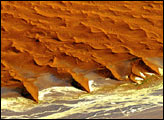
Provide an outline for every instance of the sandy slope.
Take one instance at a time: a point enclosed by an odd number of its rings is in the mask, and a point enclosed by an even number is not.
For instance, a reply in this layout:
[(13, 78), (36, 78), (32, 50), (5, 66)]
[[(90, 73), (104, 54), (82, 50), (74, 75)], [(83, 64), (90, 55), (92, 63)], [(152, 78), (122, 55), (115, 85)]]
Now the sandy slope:
[[(137, 83), (136, 77), (144, 78), (143, 75), (147, 72), (152, 72), (161, 74), (163, 63), (163, 6), (162, 1), (136, 1), (132, 2), (128, 1), (120, 1), (116, 2), (110, 1), (98, 1), (94, 2), (84, 1), (85, 2), (75, 1), (70, 2), (66, 1), (62, 2), (47, 1), (43, 2), (35, 1), (31, 2), (3, 1), (1, 4), (1, 51), (2, 54), (1, 59), (1, 86), (24, 87), (27, 89), (36, 101), (38, 101), (38, 85), (34, 84), (40, 75), (40, 74), (49, 73), (66, 81), (68, 81), (72, 78), (76, 80), (86, 91), (90, 92), (89, 80), (93, 77), (87, 76), (88, 72), (92, 71), (104, 77), (113, 77), (119, 80), (131, 80)], [(141, 71), (144, 74), (140, 74)]]

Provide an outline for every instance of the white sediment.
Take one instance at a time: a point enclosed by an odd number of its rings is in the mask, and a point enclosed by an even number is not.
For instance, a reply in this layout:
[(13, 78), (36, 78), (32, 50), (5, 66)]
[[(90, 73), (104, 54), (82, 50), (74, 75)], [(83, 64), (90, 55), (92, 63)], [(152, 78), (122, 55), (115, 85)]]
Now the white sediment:
[(139, 77), (135, 77), (135, 80), (144, 80), (144, 79)]
[(144, 78), (147, 77), (141, 72), (140, 71), (140, 75)]
[(163, 76), (163, 68), (158, 68), (160, 75)]
[(155, 73), (146, 72), (144, 73), (151, 76), (156, 74), (153, 74)]
[(89, 82), (88, 85), (89, 83), (89, 88), (90, 92), (94, 91), (94, 90), (92, 86), (94, 81), (92, 80), (87, 81)]
[[(160, 84), (155, 86), (138, 90), (132, 89), (128, 89), (124, 90), (125, 86), (129, 87), (127, 83), (112, 90), (112, 92), (109, 92), (108, 89), (104, 91), (99, 91), (91, 93), (88, 93), (84, 91), (78, 89), (72, 86), (54, 87), (47, 88), (40, 91), (39, 92), (39, 104), (37, 104), (32, 100), (27, 99), (23, 97), (13, 98), (15, 97), (9, 98), (1, 98), (1, 114), (3, 109), (4, 110), (9, 110), (14, 113), (15, 112), (22, 112), (29, 111), (35, 109), (35, 112), (29, 115), (26, 115), (22, 114), (18, 116), (14, 114), (13, 115), (9, 115), (5, 116), (2, 113), (1, 117), (5, 117), (6, 119), (32, 117), (42, 115), (47, 113), (48, 115), (42, 116), (44, 117), (39, 117), (39, 119), (56, 119), (81, 113), (98, 113), (101, 111), (110, 111), (105, 115), (111, 115), (113, 110), (122, 109), (121, 113), (128, 115), (132, 113), (133, 112), (140, 112), (146, 109), (147, 109), (158, 106), (163, 106), (163, 95), (161, 94), (155, 95), (151, 94), (152, 92), (156, 90), (163, 89), (163, 83)], [(95, 84), (93, 79), (90, 79), (89, 84), (91, 90), (94, 88)], [(133, 106), (140, 106), (139, 108), (135, 108), (132, 110), (127, 107), (131, 107)], [(51, 108), (55, 106), (62, 106), (58, 108), (53, 108), (53, 111)], [(46, 109), (45, 110), (41, 112), (36, 112), (41, 110), (40, 109), (42, 108)], [(112, 86), (109, 86), (109, 90), (110, 88)], [(146, 107), (144, 105), (145, 103)], [(102, 107), (97, 107), (100, 106)], [(48, 114), (51, 113), (53, 114)]]

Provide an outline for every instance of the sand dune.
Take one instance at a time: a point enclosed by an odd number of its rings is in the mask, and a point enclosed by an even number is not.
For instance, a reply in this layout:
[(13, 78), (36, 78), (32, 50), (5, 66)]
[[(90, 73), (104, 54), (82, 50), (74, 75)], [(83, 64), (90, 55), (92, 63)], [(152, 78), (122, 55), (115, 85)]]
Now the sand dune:
[(157, 1), (88, 1), (32, 1), (25, 2), (21, 1), (2, 1), (1, 4), (1, 71), (1, 87), (19, 87), (27, 90), (37, 102), (38, 98), (39, 83), (37, 83), (38, 78), (41, 74), (48, 73), (64, 81), (53, 85), (64, 85), (73, 79), (79, 83), (86, 91), (90, 92), (89, 81), (93, 78), (85, 76), (90, 72), (94, 72), (94, 74), (107, 78), (113, 78), (119, 80), (132, 81), (141, 84), (144, 79), (151, 74), (157, 74), (162, 75), (163, 71), (163, 1)]

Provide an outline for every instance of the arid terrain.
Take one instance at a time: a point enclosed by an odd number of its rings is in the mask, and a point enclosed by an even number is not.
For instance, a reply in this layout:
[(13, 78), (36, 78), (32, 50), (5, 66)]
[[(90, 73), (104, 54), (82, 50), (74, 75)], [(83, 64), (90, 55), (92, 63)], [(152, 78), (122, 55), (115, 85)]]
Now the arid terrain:
[[(98, 89), (105, 89), (110, 87), (107, 85), (120, 85), (126, 83), (131, 84), (142, 85), (146, 81), (153, 76), (157, 77), (156, 81), (161, 81), (163, 74), (163, 1), (77, 1), (2, 1), (1, 4), (1, 89), (5, 94), (8, 90), (12, 93), (8, 96), (22, 96), (26, 98), (32, 98), (36, 103), (41, 103), (40, 92), (53, 87), (63, 87), (63, 91), (69, 86), (73, 87), (89, 94), (91, 94)], [(6, 97), (4, 93), (2, 97)], [(14, 95), (11, 91), (10, 90), (14, 91)]]

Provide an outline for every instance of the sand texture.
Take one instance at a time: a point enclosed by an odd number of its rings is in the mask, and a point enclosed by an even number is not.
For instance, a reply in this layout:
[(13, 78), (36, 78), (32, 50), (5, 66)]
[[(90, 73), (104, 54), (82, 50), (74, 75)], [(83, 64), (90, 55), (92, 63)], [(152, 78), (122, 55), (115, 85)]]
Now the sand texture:
[[(39, 91), (52, 86), (63, 86), (70, 85), (72, 80), (76, 81), (79, 87), (89, 93), (95, 90), (92, 87), (92, 83), (103, 84), (98, 78), (104, 79), (109, 78), (122, 81), (133, 82), (140, 84), (148, 77), (152, 75), (163, 75), (163, 1), (78, 1), (34, 1), (30, 2), (16, 1), (2, 1), (1, 4), (1, 81), (1, 87), (6, 87), (14, 89), (19, 89), (24, 96), (29, 93), (36, 102), (39, 102)], [(47, 79), (49, 83), (46, 82)]]

